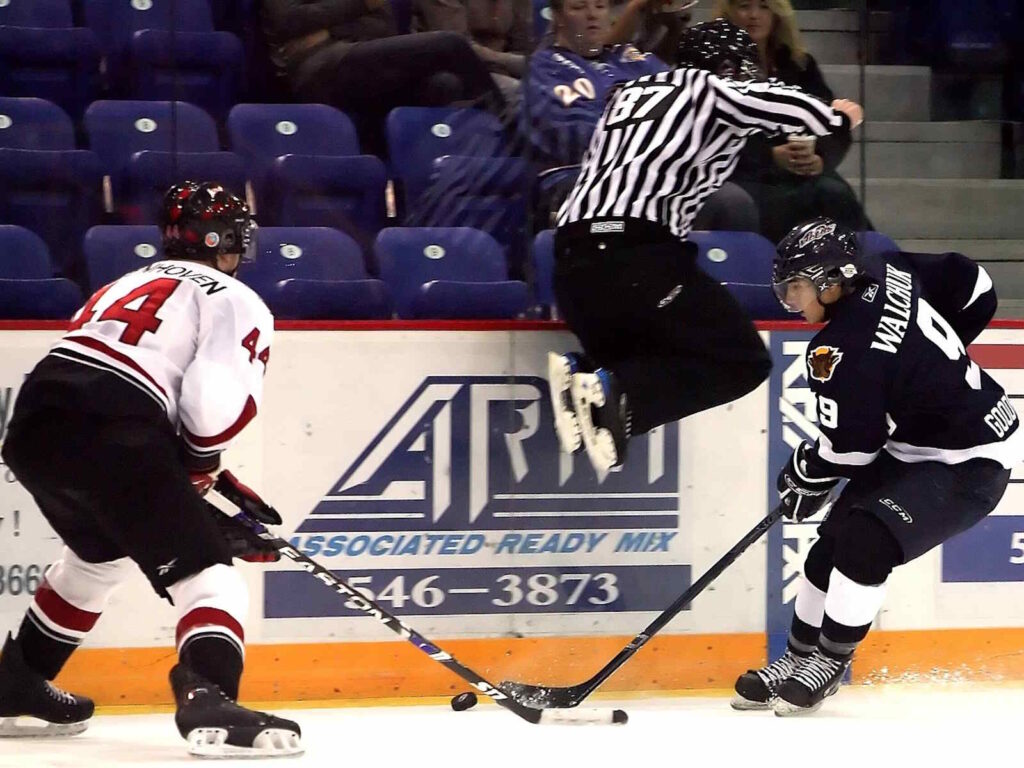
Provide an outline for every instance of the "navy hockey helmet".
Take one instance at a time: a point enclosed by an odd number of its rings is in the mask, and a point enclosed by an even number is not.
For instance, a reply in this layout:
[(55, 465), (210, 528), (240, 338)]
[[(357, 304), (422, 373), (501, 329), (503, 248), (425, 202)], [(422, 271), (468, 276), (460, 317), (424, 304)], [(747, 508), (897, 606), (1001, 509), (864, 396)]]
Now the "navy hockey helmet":
[(778, 245), (773, 263), (773, 289), (787, 311), (798, 312), (786, 303), (786, 286), (790, 281), (802, 278), (811, 282), (819, 294), (833, 284), (852, 288), (864, 274), (860, 248), (855, 232), (831, 218), (820, 217), (793, 228)]
[(165, 257), (173, 259), (211, 260), (221, 254), (238, 254), (247, 257), (255, 225), (246, 202), (214, 182), (201, 182), (187, 181), (170, 188), (164, 197), (161, 213), (161, 224)]
[(757, 47), (748, 33), (743, 29), (722, 18), (685, 28), (681, 34), (677, 50), (677, 58), (679, 66), (687, 66), (709, 71), (714, 74), (736, 80), (764, 80), (765, 76), (761, 68)]

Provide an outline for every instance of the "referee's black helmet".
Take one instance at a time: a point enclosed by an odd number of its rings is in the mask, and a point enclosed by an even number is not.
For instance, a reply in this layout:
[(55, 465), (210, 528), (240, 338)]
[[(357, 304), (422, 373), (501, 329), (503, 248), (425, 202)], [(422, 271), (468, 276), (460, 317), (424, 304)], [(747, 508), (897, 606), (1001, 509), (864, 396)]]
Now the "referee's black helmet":
[(718, 19), (686, 28), (681, 35), (677, 51), (678, 65), (703, 69), (720, 76), (736, 80), (764, 80), (765, 76), (760, 66), (756, 44), (745, 30), (723, 19)]

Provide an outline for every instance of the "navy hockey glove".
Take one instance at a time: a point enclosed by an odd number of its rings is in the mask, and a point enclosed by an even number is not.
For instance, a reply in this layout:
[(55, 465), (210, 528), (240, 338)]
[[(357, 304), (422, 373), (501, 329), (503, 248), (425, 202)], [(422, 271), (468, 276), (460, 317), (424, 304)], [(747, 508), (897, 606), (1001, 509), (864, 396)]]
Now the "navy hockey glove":
[(796, 449), (777, 479), (777, 488), (780, 493), (780, 502), (783, 509), (783, 516), (790, 520), (801, 521), (816, 514), (828, 500), (831, 492), (841, 479), (837, 477), (815, 477), (808, 465), (808, 458), (814, 449), (806, 443), (801, 443)]
[(280, 559), (280, 554), (274, 545), (261, 538), (259, 534), (266, 531), (265, 525), (279, 525), (283, 522), (278, 512), (263, 500), (251, 489), (243, 484), (228, 470), (224, 470), (218, 476), (212, 488), (218, 493), (240, 509), (239, 514), (234, 516), (225, 515), (218, 510), (217, 522), (231, 549), (233, 556), (252, 562), (273, 562)]

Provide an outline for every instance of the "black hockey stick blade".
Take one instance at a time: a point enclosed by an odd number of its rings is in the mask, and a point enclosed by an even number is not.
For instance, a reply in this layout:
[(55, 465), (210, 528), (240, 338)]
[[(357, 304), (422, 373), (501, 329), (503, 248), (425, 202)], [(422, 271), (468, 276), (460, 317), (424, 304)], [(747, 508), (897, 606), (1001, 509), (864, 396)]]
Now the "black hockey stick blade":
[(766, 533), (782, 516), (782, 506), (777, 506), (695, 582), (670, 606), (628, 644), (593, 677), (579, 684), (565, 687), (536, 685), (512, 681), (503, 681), (498, 688), (525, 707), (540, 709), (563, 709), (576, 707), (589, 696), (658, 632), (683, 610), (749, 547)]
[(625, 724), (629, 720), (624, 710), (589, 708), (572, 714), (524, 706), (451, 655), (385, 610), (375, 602), (336, 576), (332, 572), (293, 547), (286, 541), (274, 535), (256, 521), (247, 518), (247, 522), (260, 537), (275, 547), (283, 557), (295, 563), (304, 571), (346, 600), (348, 605), (372, 617), (468, 683), (474, 690), (491, 698), (494, 702), (532, 724)]

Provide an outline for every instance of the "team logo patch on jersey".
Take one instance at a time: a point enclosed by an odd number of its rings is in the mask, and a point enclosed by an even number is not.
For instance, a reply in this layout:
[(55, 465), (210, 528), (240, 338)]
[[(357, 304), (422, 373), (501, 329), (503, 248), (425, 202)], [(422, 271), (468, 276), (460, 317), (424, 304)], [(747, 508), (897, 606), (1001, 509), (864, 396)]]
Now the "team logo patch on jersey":
[(821, 345), (809, 351), (807, 360), (809, 373), (812, 379), (823, 382), (829, 381), (844, 354), (836, 347)]

